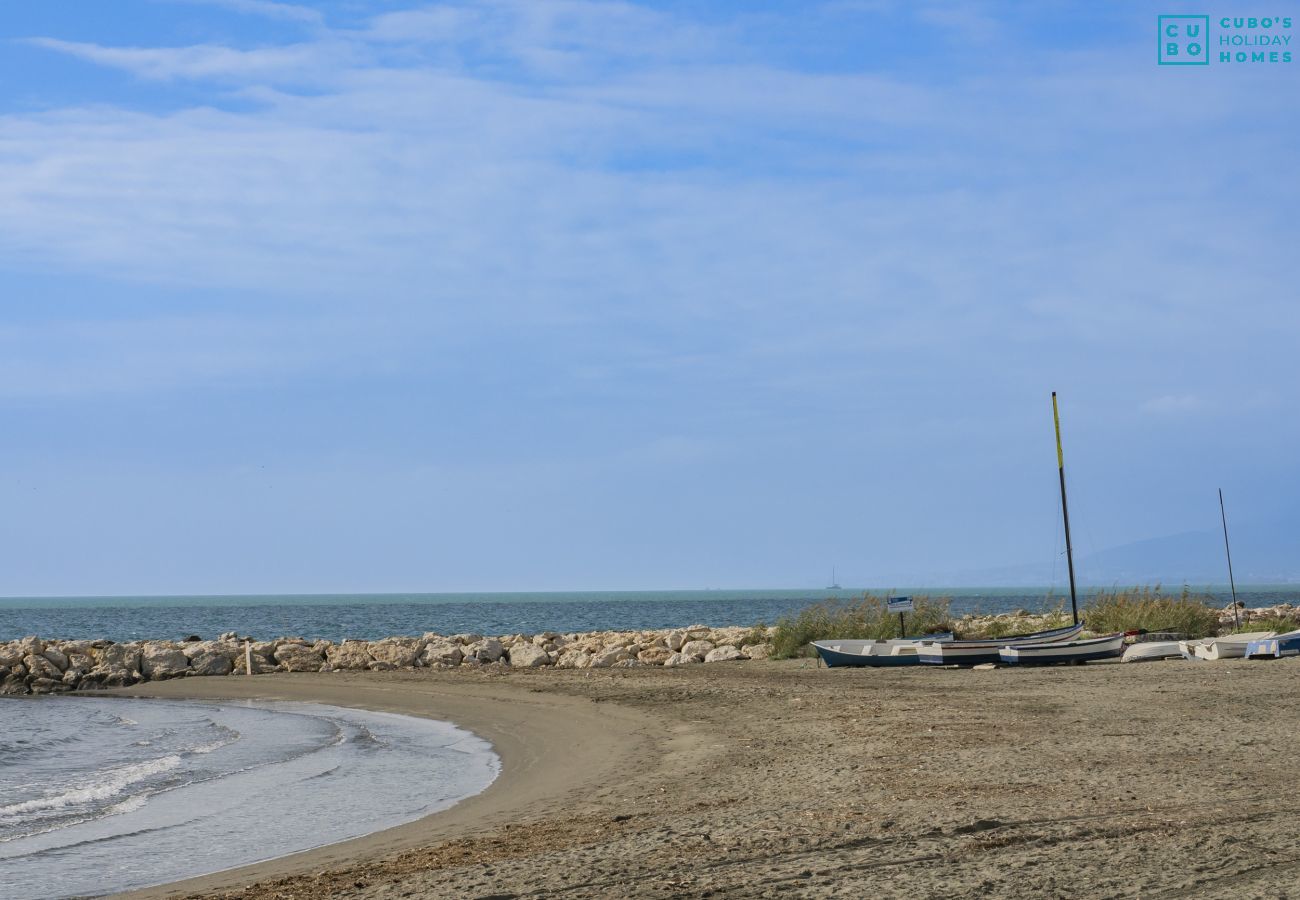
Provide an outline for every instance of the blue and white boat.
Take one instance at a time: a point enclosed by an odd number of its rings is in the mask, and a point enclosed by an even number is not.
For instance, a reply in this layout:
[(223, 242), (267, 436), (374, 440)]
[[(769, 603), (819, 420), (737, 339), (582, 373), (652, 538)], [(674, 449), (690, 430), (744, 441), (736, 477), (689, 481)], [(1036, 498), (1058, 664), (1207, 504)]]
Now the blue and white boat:
[(1077, 638), (1083, 631), (1084, 624), (1080, 623), (1057, 629), (991, 640), (922, 641), (918, 648), (917, 655), (920, 663), (934, 665), (974, 665), (986, 663), (996, 663), (1000, 661), (999, 653), (1002, 648), (1071, 641)]
[(1003, 647), (999, 651), (999, 660), (1006, 664), (1037, 665), (1072, 664), (1119, 657), (1124, 651), (1124, 632), (1091, 639), (1063, 641)]
[(812, 642), (815, 650), (828, 667), (881, 667), (919, 665), (917, 649), (921, 641), (950, 641), (953, 637), (951, 631), (911, 638), (880, 640), (851, 639), (818, 641)]
[(1292, 656), (1300, 656), (1300, 629), (1269, 638), (1255, 640), (1248, 642), (1244, 655), (1248, 659), (1277, 659)]

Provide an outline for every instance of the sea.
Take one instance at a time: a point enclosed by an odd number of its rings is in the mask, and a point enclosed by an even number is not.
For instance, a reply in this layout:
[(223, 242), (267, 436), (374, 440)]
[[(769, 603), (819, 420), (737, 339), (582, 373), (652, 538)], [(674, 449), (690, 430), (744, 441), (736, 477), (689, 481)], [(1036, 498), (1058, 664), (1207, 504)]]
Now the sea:
[[(0, 642), (30, 635), (61, 639), (180, 639), (193, 635), (208, 639), (230, 631), (260, 639), (294, 636), (311, 640), (374, 639), (396, 635), (476, 633), (490, 635), (521, 633), (653, 629), (702, 624), (713, 626), (771, 624), (816, 602), (848, 602), (868, 592), (948, 597), (953, 614), (1010, 612), (1021, 608), (1034, 613), (1069, 606), (1068, 592), (1050, 588), (966, 587), (877, 590), (864, 588), (480, 593), (456, 593), (0, 598)], [(1248, 606), (1266, 606), (1285, 601), (1300, 602), (1300, 584), (1238, 586), (1237, 597)], [(1225, 606), (1232, 599), (1229, 586), (1212, 585), (1193, 588)], [(1080, 590), (1080, 603), (1096, 589)]]
[(113, 893), (226, 869), (370, 833), (436, 812), (486, 788), (499, 772), (499, 761), (488, 743), (447, 722), (304, 703), (183, 701), (125, 698), (48, 696), (0, 700), (0, 896), (30, 900)]

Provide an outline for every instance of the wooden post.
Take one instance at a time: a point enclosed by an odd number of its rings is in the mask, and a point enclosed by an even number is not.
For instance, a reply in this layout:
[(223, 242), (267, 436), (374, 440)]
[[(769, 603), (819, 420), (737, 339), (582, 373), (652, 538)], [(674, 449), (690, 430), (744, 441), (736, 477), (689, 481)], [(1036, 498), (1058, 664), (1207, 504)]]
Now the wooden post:
[(253, 675), (252, 668), (251, 641), (246, 639), (245, 644), (245, 649), (246, 675)]

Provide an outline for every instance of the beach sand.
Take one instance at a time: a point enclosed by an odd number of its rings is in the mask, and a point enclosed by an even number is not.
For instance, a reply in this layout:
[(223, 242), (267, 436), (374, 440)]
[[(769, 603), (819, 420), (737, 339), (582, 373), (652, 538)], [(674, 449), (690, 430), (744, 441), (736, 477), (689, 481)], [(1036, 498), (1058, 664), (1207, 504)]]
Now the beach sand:
[[(1294, 826), (1293, 789), (1300, 765), (1300, 659), (1274, 662), (1160, 663), (994, 671), (823, 669), (808, 661), (724, 663), (669, 669), (489, 672), (430, 670), (187, 679), (147, 684), (118, 693), (146, 696), (308, 700), (447, 718), (492, 741), (503, 760), (503, 774), (487, 791), (441, 814), (375, 835), (265, 863), (129, 895), (136, 897), (221, 896), (289, 900), (330, 897), (843, 897), (1300, 896), (1300, 830)], [(261, 828), (293, 813), (293, 797), (267, 797)]]

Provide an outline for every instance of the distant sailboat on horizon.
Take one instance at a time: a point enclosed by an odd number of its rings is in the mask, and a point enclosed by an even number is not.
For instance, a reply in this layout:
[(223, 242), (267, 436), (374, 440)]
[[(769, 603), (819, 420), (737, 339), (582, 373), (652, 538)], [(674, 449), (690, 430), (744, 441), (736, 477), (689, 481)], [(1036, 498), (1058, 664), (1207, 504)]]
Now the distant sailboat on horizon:
[(828, 590), (842, 590), (841, 585), (837, 582), (835, 566), (834, 568), (833, 566), (831, 582), (825, 589)]

